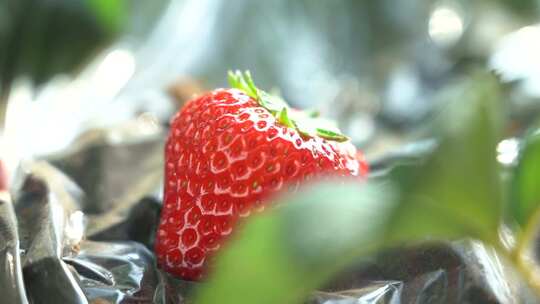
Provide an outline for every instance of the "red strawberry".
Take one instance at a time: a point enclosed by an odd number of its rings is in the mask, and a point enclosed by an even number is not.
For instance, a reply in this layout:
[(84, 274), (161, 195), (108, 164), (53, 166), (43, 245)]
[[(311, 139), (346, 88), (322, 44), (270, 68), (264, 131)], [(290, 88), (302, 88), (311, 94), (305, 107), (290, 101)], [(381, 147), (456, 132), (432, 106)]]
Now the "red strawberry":
[(328, 174), (340, 176), (364, 176), (367, 172), (367, 164), (346, 137), (324, 120), (290, 108), (282, 99), (268, 94), (256, 88), (249, 74), (229, 73), (232, 89), (218, 89), (190, 101), (173, 117), (165, 151), (165, 170), (164, 203), (157, 235), (155, 249), (159, 266), (164, 270), (188, 280), (195, 280), (200, 278), (208, 260), (220, 247), (233, 230), (239, 218), (249, 216), (251, 212), (262, 210), (269, 195), (284, 188), (295, 189), (299, 183), (310, 179), (316, 175)]

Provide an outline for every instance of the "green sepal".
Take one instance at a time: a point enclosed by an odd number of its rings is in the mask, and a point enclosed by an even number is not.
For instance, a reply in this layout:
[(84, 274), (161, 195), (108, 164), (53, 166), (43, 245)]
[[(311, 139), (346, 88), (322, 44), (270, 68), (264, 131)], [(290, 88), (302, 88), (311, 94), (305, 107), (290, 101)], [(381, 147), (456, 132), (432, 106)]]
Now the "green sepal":
[(349, 140), (347, 136), (341, 134), (335, 123), (319, 117), (320, 113), (316, 110), (302, 111), (298, 111), (291, 109), (287, 102), (277, 95), (273, 95), (257, 88), (249, 71), (242, 72), (237, 70), (228, 72), (228, 79), (231, 86), (244, 92), (258, 102), (260, 106), (266, 109), (283, 125), (290, 128), (296, 129), (301, 135), (311, 137), (317, 136), (329, 140), (341, 142)]
[(257, 89), (254, 85), (253, 81), (249, 72), (243, 73), (237, 69), (235, 72), (231, 71), (228, 72), (228, 80), (231, 87), (241, 90), (251, 97), (255, 99), (259, 99), (259, 94)]
[(278, 118), (279, 122), (288, 127), (292, 128), (296, 128), (296, 126), (293, 121), (289, 118), (287, 107), (283, 107), (279, 114)]
[(346, 136), (340, 133), (324, 129), (318, 128), (316, 128), (317, 134), (319, 136), (326, 139), (340, 142), (344, 142), (349, 140), (350, 139)]
[(280, 112), (283, 108), (290, 108), (288, 104), (281, 98), (277, 96), (271, 95), (263, 91), (259, 90), (259, 103), (264, 107), (270, 111), (274, 113)]

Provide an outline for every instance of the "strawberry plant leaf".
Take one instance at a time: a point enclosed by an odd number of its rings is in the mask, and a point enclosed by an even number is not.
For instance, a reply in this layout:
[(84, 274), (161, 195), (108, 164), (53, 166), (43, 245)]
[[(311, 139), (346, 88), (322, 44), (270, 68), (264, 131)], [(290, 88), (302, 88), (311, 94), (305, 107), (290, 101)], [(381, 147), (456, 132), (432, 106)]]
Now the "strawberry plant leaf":
[(516, 165), (513, 169), (510, 184), (510, 192), (509, 199), (505, 205), (507, 213), (510, 226), (515, 229), (515, 243), (511, 251), (514, 264), (522, 275), (526, 278), (530, 286), (540, 292), (540, 282), (538, 278), (540, 271), (537, 257), (540, 226), (540, 191), (538, 186), (540, 182), (540, 131), (537, 126), (527, 133), (519, 144), (519, 151)]
[(126, 2), (123, 0), (87, 0), (88, 5), (95, 14), (98, 20), (104, 25), (112, 32), (116, 32), (120, 30), (127, 16), (127, 11), (128, 13)]
[(499, 136), (498, 85), (495, 79), (485, 75), (477, 75), (452, 89), (445, 97), (447, 108), (442, 113), (448, 115), (438, 120), (442, 136), (437, 149), (423, 164), (413, 167), (401, 167), (390, 172), (390, 179), (362, 183), (334, 183), (318, 185), (296, 195), (287, 198), (276, 208), (258, 217), (251, 217), (217, 259), (213, 274), (196, 294), (196, 303), (301, 303), (309, 293), (354, 261), (381, 249), (429, 239), (451, 239), (469, 237), (496, 243), (501, 212), (501, 199), (495, 152), (495, 145)]
[(540, 291), (540, 283), (537, 279), (540, 271), (536, 256), (540, 227), (540, 135), (539, 129), (535, 129), (526, 134), (522, 142), (521, 142), (516, 166), (513, 171), (513, 174), (510, 185), (510, 198), (506, 206), (508, 212), (510, 223), (510, 227), (516, 228), (516, 241), (512, 251), (515, 264), (520, 271), (528, 280), (533, 287)]
[(525, 227), (528, 223), (531, 217), (540, 205), (540, 132), (537, 129), (526, 136), (521, 146), (519, 155), (517, 165), (513, 173), (514, 178), (512, 179), (511, 192), (512, 201), (509, 205), (509, 210), (513, 218), (520, 227)]
[[(218, 258), (214, 275), (199, 290), (195, 303), (300, 303), (304, 296), (356, 256), (369, 253), (382, 235), (387, 213), (394, 203), (387, 188), (383, 190), (382, 185), (348, 183), (350, 184), (329, 184), (317, 186), (287, 199), (279, 207), (264, 215), (252, 219), (240, 233), (239, 238)], [(336, 203), (340, 208), (335, 208)]]
[[(481, 74), (464, 81), (442, 94), (440, 102), (443, 106), (437, 119), (437, 126), (444, 135), (440, 141), (437, 151), (417, 170), (402, 169), (397, 171), (394, 177), (403, 193), (401, 208), (394, 220), (396, 224), (392, 230), (393, 237), (400, 239), (408, 237), (415, 238), (425, 235), (429, 227), (431, 237), (465, 234), (489, 242), (497, 242), (502, 209), (502, 188), (496, 160), (496, 145), (500, 137), (502, 121), (501, 103), (498, 82), (490, 75)], [(459, 231), (449, 223), (459, 222)]]

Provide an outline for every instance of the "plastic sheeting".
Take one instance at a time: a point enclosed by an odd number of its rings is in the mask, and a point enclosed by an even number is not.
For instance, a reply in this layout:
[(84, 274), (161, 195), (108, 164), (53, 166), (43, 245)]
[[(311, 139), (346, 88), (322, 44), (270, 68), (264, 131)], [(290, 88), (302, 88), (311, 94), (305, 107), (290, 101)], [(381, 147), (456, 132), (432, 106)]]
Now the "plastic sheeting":
[[(183, 281), (160, 272), (156, 267), (151, 249), (153, 237), (159, 216), (162, 162), (163, 130), (157, 128), (154, 134), (141, 136), (119, 132), (114, 129), (94, 131), (94, 136), (84, 135), (70, 150), (43, 160), (22, 163), (11, 190), (11, 196), (5, 192), (0, 194), (0, 264), (4, 268), (0, 273), (0, 303), (190, 303), (186, 300), (199, 283)], [(455, 243), (435, 243), (391, 250), (348, 269), (319, 291), (314, 292), (307, 302), (311, 304), (388, 303), (538, 303), (533, 295), (510, 269), (506, 268), (493, 250), (477, 242), (462, 241)]]

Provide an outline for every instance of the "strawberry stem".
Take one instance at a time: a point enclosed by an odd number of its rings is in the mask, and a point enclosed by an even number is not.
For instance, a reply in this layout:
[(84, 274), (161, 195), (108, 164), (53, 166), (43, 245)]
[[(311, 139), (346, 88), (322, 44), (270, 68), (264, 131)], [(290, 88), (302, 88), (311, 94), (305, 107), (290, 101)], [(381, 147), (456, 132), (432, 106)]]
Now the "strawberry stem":
[(303, 135), (312, 137), (317, 136), (329, 140), (341, 142), (349, 140), (349, 138), (341, 133), (334, 123), (319, 117), (319, 112), (314, 110), (306, 111), (300, 111), (292, 110), (285, 100), (278, 96), (270, 94), (257, 88), (249, 71), (242, 72), (237, 70), (228, 72), (228, 79), (231, 87), (240, 90), (257, 101), (261, 107), (266, 109), (282, 124), (287, 127), (295, 129)]

